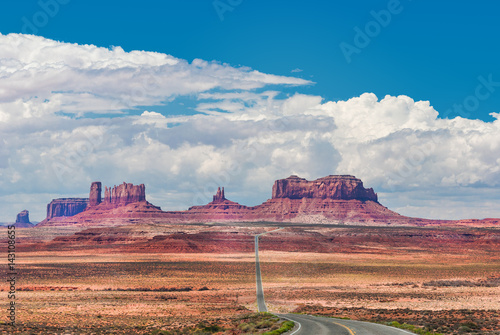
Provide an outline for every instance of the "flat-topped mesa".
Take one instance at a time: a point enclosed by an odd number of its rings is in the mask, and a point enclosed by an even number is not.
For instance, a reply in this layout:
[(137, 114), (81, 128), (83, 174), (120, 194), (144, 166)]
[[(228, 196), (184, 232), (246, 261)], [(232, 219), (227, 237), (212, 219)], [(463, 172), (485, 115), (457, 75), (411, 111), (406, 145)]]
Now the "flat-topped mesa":
[(65, 216), (66, 217), (73, 216), (82, 212), (87, 208), (90, 199), (82, 198), (61, 198), (59, 199), (53, 199), (47, 206), (47, 220), (56, 217), (61, 217)]
[(311, 181), (293, 175), (287, 178), (275, 181), (272, 191), (272, 198), (286, 198), (293, 199), (312, 198), (342, 200), (350, 200), (371, 201), (378, 202), (377, 194), (371, 188), (365, 189), (361, 180), (349, 175), (332, 175)]
[(105, 192), (104, 196), (103, 203), (112, 204), (118, 206), (125, 205), (146, 200), (145, 193), (145, 184), (135, 185), (128, 183), (124, 183), (115, 187), (111, 188), (105, 187)]
[(219, 203), (224, 201), (225, 200), (226, 200), (224, 192), (224, 187), (222, 187), (222, 190), (219, 186), (217, 192), (213, 197), (213, 203)]

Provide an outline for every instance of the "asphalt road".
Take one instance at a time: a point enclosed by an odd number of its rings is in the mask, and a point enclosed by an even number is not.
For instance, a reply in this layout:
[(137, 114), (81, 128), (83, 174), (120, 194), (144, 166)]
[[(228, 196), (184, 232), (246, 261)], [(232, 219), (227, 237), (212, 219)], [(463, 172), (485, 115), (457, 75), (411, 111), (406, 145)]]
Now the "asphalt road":
[[(324, 317), (318, 317), (306, 315), (290, 314), (275, 314), (286, 319), (296, 322), (296, 328), (287, 334), (292, 335), (380, 335), (402, 335), (415, 334), (408, 331), (382, 325), (372, 323), (350, 320), (337, 319)], [(282, 229), (281, 228), (275, 230), (257, 235), (255, 237), (256, 271), (256, 287), (258, 310), (260, 312), (268, 312), (267, 307), (265, 303), (263, 290), (259, 257), (259, 237), (265, 234)]]
[(274, 230), (256, 235), (255, 237), (256, 271), (256, 289), (257, 299), (258, 311), (261, 312), (268, 312), (267, 307), (265, 303), (262, 282), (260, 265), (259, 256), (259, 251), (258, 240), (260, 236), (283, 229), (285, 228), (280, 228)]
[(258, 311), (261, 312), (268, 312), (267, 307), (265, 303), (262, 282), (260, 266), (259, 257), (258, 251), (259, 251), (258, 243), (258, 239), (260, 235), (256, 235), (255, 238), (255, 242), (256, 264), (256, 291), (257, 297)]
[(276, 314), (279, 316), (294, 321), (297, 326), (294, 330), (286, 334), (293, 335), (374, 335), (402, 335), (415, 334), (408, 331), (382, 325), (372, 323), (350, 320), (337, 319), (325, 317), (319, 317), (306, 315), (288, 314)]

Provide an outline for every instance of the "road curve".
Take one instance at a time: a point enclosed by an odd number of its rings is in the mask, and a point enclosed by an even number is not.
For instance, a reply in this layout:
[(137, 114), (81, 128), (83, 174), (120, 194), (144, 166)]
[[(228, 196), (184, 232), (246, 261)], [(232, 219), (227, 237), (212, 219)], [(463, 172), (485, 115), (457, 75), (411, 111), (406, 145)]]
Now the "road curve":
[(414, 333), (404, 330), (383, 325), (365, 322), (350, 320), (339, 319), (298, 314), (275, 314), (281, 317), (293, 321), (300, 327), (296, 327), (289, 335), (367, 335), (403, 335), (414, 334)]

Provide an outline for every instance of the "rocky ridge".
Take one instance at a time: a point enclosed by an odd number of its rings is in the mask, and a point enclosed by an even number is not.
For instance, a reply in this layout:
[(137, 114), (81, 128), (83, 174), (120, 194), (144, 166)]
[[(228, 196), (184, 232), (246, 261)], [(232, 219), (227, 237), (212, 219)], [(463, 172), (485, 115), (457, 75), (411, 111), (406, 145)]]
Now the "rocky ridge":
[[(75, 224), (86, 225), (86, 223), (105, 218), (114, 218), (118, 220), (132, 216), (131, 213), (140, 213), (146, 218), (145, 212), (152, 209), (154, 213), (162, 210), (161, 209), (146, 202), (145, 189), (145, 184), (135, 185), (128, 183), (124, 183), (120, 185), (112, 187), (105, 187), (104, 198), (102, 198), (102, 186), (101, 182), (93, 182), (91, 185), (88, 199), (80, 198), (70, 198), (54, 199), (47, 207), (47, 218), (36, 226), (61, 225), (71, 225)], [(120, 209), (131, 204), (130, 208)], [(139, 207), (144, 209), (141, 211)]]
[(422, 226), (436, 225), (481, 226), (499, 226), (500, 219), (454, 221), (421, 219), (403, 216), (381, 205), (373, 189), (364, 187), (362, 181), (350, 175), (336, 176), (332, 175), (311, 181), (295, 176), (275, 181), (272, 191), (272, 198), (257, 206), (249, 207), (227, 199), (223, 188), (219, 187), (211, 202), (202, 206), (193, 206), (184, 211), (170, 211), (166, 212), (146, 201), (145, 188), (144, 184), (138, 185), (124, 183), (112, 188), (105, 187), (103, 198), (101, 200), (101, 182), (92, 183), (89, 196), (89, 206), (83, 211), (69, 218), (52, 217), (42, 225), (72, 225), (93, 226), (102, 225), (106, 226), (136, 223), (171, 223), (176, 224), (214, 222), (283, 222), (313, 224), (358, 225), (375, 226), (399, 225)]

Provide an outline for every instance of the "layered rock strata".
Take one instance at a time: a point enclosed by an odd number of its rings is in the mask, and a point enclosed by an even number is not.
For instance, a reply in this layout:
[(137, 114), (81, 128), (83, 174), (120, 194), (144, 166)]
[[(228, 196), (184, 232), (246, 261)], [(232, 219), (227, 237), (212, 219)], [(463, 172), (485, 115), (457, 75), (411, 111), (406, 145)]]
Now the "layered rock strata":
[(96, 206), (100, 204), (102, 200), (101, 198), (102, 196), (102, 187), (101, 182), (93, 182), (91, 185), (89, 197), (89, 205), (92, 206)]
[(73, 216), (84, 211), (87, 207), (90, 199), (82, 198), (61, 198), (59, 199), (55, 199), (50, 202), (47, 206), (47, 220), (55, 217), (66, 217)]
[[(56, 211), (55, 215), (48, 215), (46, 219), (36, 226), (55, 226), (78, 225), (86, 226), (89, 225), (108, 225), (123, 224), (137, 220), (154, 217), (159, 213), (163, 213), (160, 208), (151, 204), (146, 201), (145, 190), (145, 184), (135, 185), (128, 183), (124, 183), (120, 185), (112, 187), (105, 187), (104, 198), (102, 198), (102, 186), (101, 182), (93, 182), (90, 188), (89, 199), (86, 199), (88, 204), (84, 209), (73, 214), (70, 218), (64, 217), (57, 212), (58, 208), (53, 209)], [(62, 200), (57, 198), (51, 204), (58, 200)]]
[(361, 180), (349, 175), (329, 176), (310, 181), (296, 176), (278, 180), (273, 185), (272, 198), (257, 206), (249, 207), (227, 199), (223, 188), (219, 187), (211, 202), (202, 206), (193, 206), (184, 211), (172, 211), (166, 212), (146, 201), (144, 185), (123, 184), (110, 188), (106, 187), (103, 200), (99, 202), (100, 182), (92, 183), (90, 194), (91, 204), (85, 211), (70, 218), (53, 218), (49, 223), (53, 225), (80, 225), (85, 226), (108, 225), (121, 225), (133, 223), (174, 223), (178, 224), (189, 223), (220, 222), (260, 222), (264, 221), (315, 224), (358, 225), (374, 226), (401, 225), (421, 226), (436, 225), (449, 225), (499, 226), (500, 221), (495, 219), (473, 221), (469, 220), (457, 221), (434, 220), (406, 217), (390, 210), (379, 203), (377, 195), (371, 188), (365, 188)]
[(332, 175), (311, 181), (293, 175), (287, 178), (275, 181), (272, 191), (272, 199), (282, 198), (295, 199), (301, 199), (305, 198), (343, 200), (378, 201), (377, 195), (372, 188), (365, 189), (361, 180), (349, 175), (336, 176)]
[(146, 200), (145, 191), (145, 184), (135, 185), (128, 183), (124, 183), (115, 187), (111, 188), (105, 187), (105, 190), (103, 202), (108, 204), (112, 204), (117, 206), (121, 206), (129, 204)]

